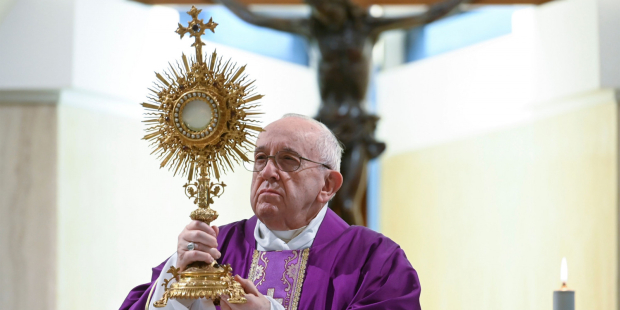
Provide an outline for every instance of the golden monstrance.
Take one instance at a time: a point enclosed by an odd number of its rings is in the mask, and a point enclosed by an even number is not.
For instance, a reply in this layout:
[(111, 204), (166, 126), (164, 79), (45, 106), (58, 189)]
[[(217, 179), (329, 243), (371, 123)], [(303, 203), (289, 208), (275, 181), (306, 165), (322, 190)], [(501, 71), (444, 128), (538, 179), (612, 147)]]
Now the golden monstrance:
[[(188, 13), (192, 18), (187, 27), (180, 25), (176, 31), (182, 38), (187, 33), (194, 38), (195, 56), (188, 59), (183, 53), (182, 65), (178, 62), (163, 74), (156, 73), (157, 81), (150, 97), (151, 103), (141, 103), (147, 109), (145, 122), (148, 126), (145, 140), (149, 140), (155, 149), (152, 154), (157, 154), (162, 160), (160, 167), (167, 167), (174, 172), (188, 177), (184, 187), (186, 195), (199, 207), (189, 215), (193, 219), (209, 224), (218, 217), (218, 213), (210, 208), (214, 198), (221, 196), (226, 185), (218, 180), (221, 174), (233, 169), (233, 164), (249, 160), (244, 154), (255, 146), (252, 142), (263, 128), (251, 124), (258, 122), (249, 118), (262, 113), (253, 110), (259, 106), (251, 103), (263, 97), (253, 93), (252, 81), (246, 81), (247, 76), (243, 74), (245, 66), (237, 68), (229, 61), (225, 62), (214, 53), (203, 56), (201, 37), (208, 28), (212, 33), (217, 25), (211, 18), (207, 24), (197, 17), (201, 11), (193, 7)], [(246, 303), (244, 292), (240, 284), (233, 279), (231, 266), (215, 263), (193, 262), (183, 272), (173, 267), (168, 272), (173, 276), (164, 283), (165, 292), (161, 300), (155, 301), (156, 308), (165, 306), (169, 298), (210, 298), (218, 306), (222, 294), (228, 295), (230, 303)], [(212, 176), (218, 181), (213, 183)]]

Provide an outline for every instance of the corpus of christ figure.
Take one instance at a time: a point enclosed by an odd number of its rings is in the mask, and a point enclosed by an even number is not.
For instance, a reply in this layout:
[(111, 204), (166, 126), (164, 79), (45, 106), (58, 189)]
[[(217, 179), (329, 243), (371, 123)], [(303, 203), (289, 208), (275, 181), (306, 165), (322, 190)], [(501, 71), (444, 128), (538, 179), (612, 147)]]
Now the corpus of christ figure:
[(385, 150), (385, 144), (374, 139), (374, 133), (378, 117), (365, 111), (364, 107), (371, 70), (371, 56), (372, 49), (381, 33), (388, 30), (405, 29), (423, 25), (444, 17), (465, 0), (448, 0), (431, 5), (426, 12), (415, 15), (395, 18), (374, 18), (367, 11), (348, 0), (304, 0), (311, 8), (311, 16), (301, 18), (276, 18), (253, 13), (245, 6), (233, 0), (218, 0), (243, 20), (251, 24), (300, 35), (317, 45), (320, 53), (318, 64), (318, 78), (321, 100), (319, 111), (316, 119), (327, 125), (344, 145), (345, 149), (342, 160), (341, 170), (344, 180), (342, 187), (329, 205), (334, 211), (350, 225), (365, 225), (362, 205), (367, 186), (366, 173), (368, 161), (379, 156)]

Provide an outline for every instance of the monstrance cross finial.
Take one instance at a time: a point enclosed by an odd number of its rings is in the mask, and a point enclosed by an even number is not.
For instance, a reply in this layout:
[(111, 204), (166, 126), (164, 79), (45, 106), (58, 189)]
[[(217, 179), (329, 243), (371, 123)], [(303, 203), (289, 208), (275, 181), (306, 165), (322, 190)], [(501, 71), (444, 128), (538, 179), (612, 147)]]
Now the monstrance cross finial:
[(180, 22), (176, 31), (182, 39), (186, 33), (190, 33), (190, 37), (195, 37), (195, 42), (191, 45), (196, 48), (196, 58), (200, 64), (202, 62), (202, 46), (206, 44), (202, 43), (201, 36), (205, 34), (205, 30), (210, 29), (214, 34), (214, 29), (218, 24), (213, 22), (211, 17), (208, 23), (204, 24), (203, 19), (198, 19), (198, 16), (202, 10), (192, 6), (191, 10), (187, 12), (193, 19), (188, 23), (188, 27), (184, 27)]

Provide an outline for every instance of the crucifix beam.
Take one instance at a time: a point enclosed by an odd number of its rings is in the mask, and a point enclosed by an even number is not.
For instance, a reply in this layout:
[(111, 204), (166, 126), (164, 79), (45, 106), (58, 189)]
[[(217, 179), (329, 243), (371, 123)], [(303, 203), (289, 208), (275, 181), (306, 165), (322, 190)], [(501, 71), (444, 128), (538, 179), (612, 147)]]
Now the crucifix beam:
[[(381, 5), (428, 5), (441, 1), (439, 0), (351, 0), (355, 3), (363, 7), (366, 7), (374, 4)], [(210, 0), (133, 0), (141, 3), (155, 5), (153, 4), (184, 5), (214, 4), (214, 1)], [(473, 0), (470, 4), (494, 4), (498, 5), (523, 4), (534, 4), (539, 5), (550, 1), (552, 0)], [(303, 0), (240, 0), (239, 2), (249, 5), (255, 4), (260, 5), (295, 5), (304, 4)]]

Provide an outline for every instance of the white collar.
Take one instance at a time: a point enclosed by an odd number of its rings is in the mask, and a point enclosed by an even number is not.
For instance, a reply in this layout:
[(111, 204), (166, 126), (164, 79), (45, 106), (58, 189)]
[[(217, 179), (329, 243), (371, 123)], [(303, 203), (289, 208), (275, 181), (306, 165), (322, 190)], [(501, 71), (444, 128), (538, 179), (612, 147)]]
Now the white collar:
[[(295, 230), (285, 231), (276, 231), (276, 234), (268, 228), (265, 224), (258, 220), (253, 233), (257, 243), (257, 250), (264, 251), (298, 250), (308, 248), (311, 246), (327, 211), (327, 205), (325, 205), (317, 215), (305, 228), (303, 227)], [(286, 242), (279, 237), (289, 238), (288, 237), (292, 238), (290, 241)]]
[[(286, 243), (290, 242), (293, 239), (303, 232), (307, 227), (308, 226), (303, 226), (303, 227), (293, 230), (279, 231), (275, 230), (271, 230), (271, 232)], [(261, 231), (258, 232), (262, 235)]]

